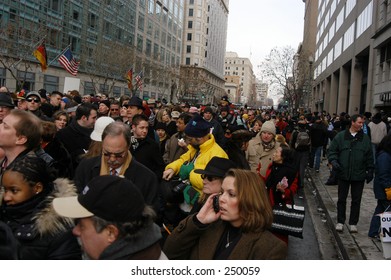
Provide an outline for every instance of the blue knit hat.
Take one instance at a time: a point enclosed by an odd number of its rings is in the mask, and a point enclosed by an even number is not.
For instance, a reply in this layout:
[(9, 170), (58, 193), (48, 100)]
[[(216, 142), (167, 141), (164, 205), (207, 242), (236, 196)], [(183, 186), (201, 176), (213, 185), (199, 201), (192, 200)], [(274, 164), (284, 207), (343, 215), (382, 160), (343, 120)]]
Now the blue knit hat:
[(184, 131), (187, 136), (196, 138), (203, 137), (210, 133), (211, 124), (203, 119), (199, 114), (196, 114), (189, 122), (186, 127)]

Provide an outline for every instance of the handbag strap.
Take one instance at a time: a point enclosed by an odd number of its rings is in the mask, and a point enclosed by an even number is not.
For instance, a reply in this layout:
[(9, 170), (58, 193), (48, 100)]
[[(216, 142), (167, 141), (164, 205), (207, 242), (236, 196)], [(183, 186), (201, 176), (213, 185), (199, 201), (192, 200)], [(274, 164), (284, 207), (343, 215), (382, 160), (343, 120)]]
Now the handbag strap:
[(189, 163), (194, 163), (200, 152), (198, 149), (194, 156)]

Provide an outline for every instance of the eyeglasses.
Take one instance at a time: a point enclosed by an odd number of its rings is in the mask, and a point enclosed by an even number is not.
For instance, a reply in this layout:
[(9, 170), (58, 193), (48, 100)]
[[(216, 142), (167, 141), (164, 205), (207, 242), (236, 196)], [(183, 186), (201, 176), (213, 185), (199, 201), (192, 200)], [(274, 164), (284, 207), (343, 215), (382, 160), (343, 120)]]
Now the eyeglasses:
[(204, 174), (202, 174), (201, 177), (202, 179), (206, 179), (205, 178), (209, 181), (211, 182), (220, 178), (216, 177), (215, 177)]
[(132, 105), (127, 104), (123, 104), (122, 107), (127, 109), (128, 108)]
[(119, 109), (113, 108), (109, 110), (113, 111), (119, 111)]
[(109, 158), (113, 156), (117, 159), (120, 159), (125, 157), (125, 153), (126, 151), (121, 152), (117, 153), (112, 153), (104, 151), (103, 154), (104, 156)]
[(40, 101), (40, 99), (36, 98), (27, 98), (26, 101), (29, 102), (33, 102), (34, 100), (35, 103), (39, 103)]

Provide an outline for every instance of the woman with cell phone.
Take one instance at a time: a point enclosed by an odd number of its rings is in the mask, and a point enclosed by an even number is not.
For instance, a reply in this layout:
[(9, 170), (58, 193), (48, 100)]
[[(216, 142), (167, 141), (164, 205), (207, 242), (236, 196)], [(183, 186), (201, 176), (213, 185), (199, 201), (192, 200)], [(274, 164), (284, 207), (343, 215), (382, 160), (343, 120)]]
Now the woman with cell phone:
[[(190, 259), (194, 260), (219, 259), (244, 260), (249, 259), (285, 259), (287, 254), (287, 245), (269, 232), (273, 219), (272, 210), (264, 184), (257, 174), (248, 170), (236, 169), (230, 169), (223, 180), (220, 193), (209, 195), (199, 212), (189, 216), (180, 223), (166, 241), (163, 250), (169, 259)], [(219, 208), (215, 210), (217, 202), (213, 203), (216, 196), (218, 196)]]

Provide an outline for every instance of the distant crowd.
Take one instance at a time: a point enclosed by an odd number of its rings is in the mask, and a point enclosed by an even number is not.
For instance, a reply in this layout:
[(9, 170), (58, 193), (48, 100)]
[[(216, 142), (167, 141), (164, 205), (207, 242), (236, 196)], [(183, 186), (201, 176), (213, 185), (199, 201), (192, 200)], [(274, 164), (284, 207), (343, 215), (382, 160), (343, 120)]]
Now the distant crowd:
[(5, 87), (0, 87), (0, 174), (1, 178), (0, 205), (0, 258), (5, 259), (286, 259), (290, 235), (273, 230), (273, 208), (279, 205), (293, 204), (295, 196), (304, 192), (306, 168), (318, 172), (324, 159), (331, 170), (326, 185), (338, 185), (338, 196), (336, 230), (341, 232), (345, 229), (347, 196), (351, 192), (351, 212), (347, 223), (350, 232), (355, 233), (359, 222), (361, 198), (364, 185), (373, 182), (375, 198), (378, 202), (368, 232), (370, 238), (379, 238), (380, 218), (376, 215), (388, 210), (391, 200), (391, 116), (384, 112), (349, 115), (343, 112), (331, 115), (326, 112), (298, 113), (276, 110), (263, 110), (249, 107), (235, 108), (226, 95), (217, 104), (197, 106), (184, 102), (173, 104), (151, 98), (144, 100), (136, 96), (108, 97), (104, 94), (82, 96), (75, 90), (66, 94), (56, 91), (49, 93), (45, 90), (12, 93)]

